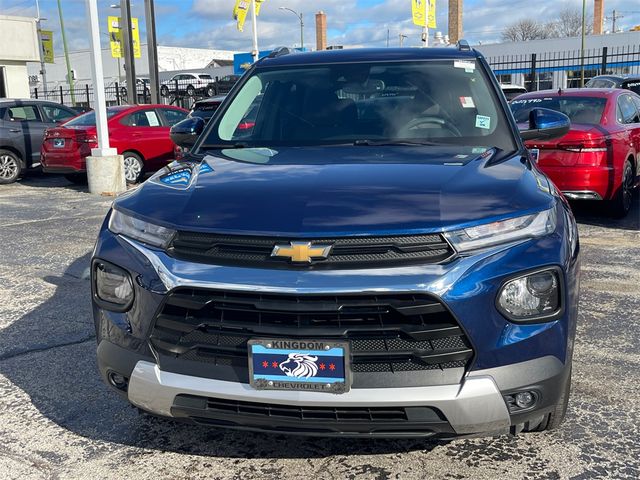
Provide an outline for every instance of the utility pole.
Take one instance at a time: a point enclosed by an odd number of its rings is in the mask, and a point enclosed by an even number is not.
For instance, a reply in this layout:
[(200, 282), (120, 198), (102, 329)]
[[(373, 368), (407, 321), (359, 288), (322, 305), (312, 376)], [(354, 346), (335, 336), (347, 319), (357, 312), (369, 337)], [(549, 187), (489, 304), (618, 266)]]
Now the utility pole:
[(64, 52), (67, 71), (67, 74), (70, 92), (72, 104), (74, 107), (76, 104), (75, 99), (75, 95), (73, 85), (73, 78), (70, 64), (67, 44), (65, 31), (63, 17), (62, 9), (60, 0), (57, 0), (57, 4), (61, 28), (61, 32), (63, 43)]
[(617, 13), (615, 9), (612, 12), (612, 18), (611, 16), (612, 24), (612, 32), (610, 33), (616, 33), (616, 24), (617, 20), (624, 17), (624, 16)]
[(428, 47), (428, 18), (430, 1), (436, 1), (434, 0), (428, 0), (423, 2), (425, 11), (424, 12), (424, 23), (422, 35), (422, 40), (424, 44), (423, 47)]
[(408, 38), (407, 35), (400, 33), (399, 36), (399, 46), (402, 47), (403, 47), (403, 45), (404, 39)]
[(43, 20), (40, 15), (39, 0), (36, 0), (37, 29), (38, 33), (38, 40), (39, 42), (41, 71), (43, 86), (43, 92), (46, 100), (47, 96), (47, 89), (46, 68), (44, 58), (43, 48), (42, 43), (42, 36), (41, 21)]
[(259, 53), (258, 49), (257, 28), (256, 4), (255, 0), (251, 0), (252, 17), (253, 39), (253, 46), (252, 55), (254, 63), (258, 61)]
[(125, 72), (127, 88), (127, 102), (133, 105), (137, 104), (137, 91), (135, 67), (135, 62), (133, 44), (131, 16), (131, 4), (130, 0), (121, 0), (120, 5), (121, 14), (119, 27), (122, 33), (125, 67)]
[(387, 29), (387, 35), (386, 46), (388, 49), (389, 45), (390, 35), (390, 31), (391, 30)]
[(287, 7), (280, 6), (279, 9), (284, 11), (288, 11), (294, 14), (299, 19), (300, 25), (300, 40), (301, 50), (304, 50), (304, 31), (303, 14), (296, 11)]
[(586, 0), (583, 0), (582, 5), (582, 17), (581, 40), (581, 76), (580, 85), (582, 89), (585, 83), (584, 78), (585, 71), (584, 70), (584, 61), (585, 39), (586, 15)]
[(151, 103), (156, 104), (160, 103), (159, 86), (159, 81), (157, 47), (155, 21), (155, 13), (154, 0), (145, 0), (145, 14), (146, 22), (147, 44), (149, 68)]

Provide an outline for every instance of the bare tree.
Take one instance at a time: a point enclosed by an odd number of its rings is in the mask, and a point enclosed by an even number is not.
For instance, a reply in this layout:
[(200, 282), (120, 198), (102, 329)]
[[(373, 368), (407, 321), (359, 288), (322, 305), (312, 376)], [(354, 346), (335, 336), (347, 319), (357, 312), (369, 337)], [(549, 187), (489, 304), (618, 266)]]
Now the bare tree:
[(539, 39), (548, 37), (548, 33), (544, 25), (530, 19), (522, 19), (508, 26), (502, 33), (502, 39), (506, 41), (525, 41)]
[[(569, 37), (576, 37), (581, 35), (582, 27), (582, 15), (580, 9), (566, 8), (559, 13), (557, 20), (548, 22), (545, 26), (548, 32), (548, 36), (556, 38)], [(591, 34), (593, 27), (593, 22), (591, 17), (586, 19), (585, 30), (585, 34)]]

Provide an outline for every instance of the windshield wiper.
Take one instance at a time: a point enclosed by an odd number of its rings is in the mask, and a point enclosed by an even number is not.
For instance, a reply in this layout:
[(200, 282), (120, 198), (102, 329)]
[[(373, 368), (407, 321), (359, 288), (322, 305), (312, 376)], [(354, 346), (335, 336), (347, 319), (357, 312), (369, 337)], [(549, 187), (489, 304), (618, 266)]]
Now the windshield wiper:
[(353, 141), (353, 145), (358, 146), (432, 146), (445, 145), (441, 143), (417, 140), (416, 141), (410, 140), (381, 140), (379, 141), (375, 140), (363, 139)]

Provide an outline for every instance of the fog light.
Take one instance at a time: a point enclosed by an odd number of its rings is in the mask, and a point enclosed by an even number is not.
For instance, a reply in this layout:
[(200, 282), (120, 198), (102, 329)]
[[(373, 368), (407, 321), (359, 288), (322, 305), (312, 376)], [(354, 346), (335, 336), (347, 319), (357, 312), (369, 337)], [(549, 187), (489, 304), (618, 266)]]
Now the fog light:
[(123, 391), (127, 390), (128, 386), (128, 379), (124, 376), (116, 372), (110, 371), (107, 375), (110, 384), (116, 388)]
[(498, 296), (498, 305), (503, 314), (512, 320), (533, 320), (537, 318), (553, 316), (560, 309), (560, 284), (558, 275), (555, 270), (545, 270), (513, 279), (505, 283)]
[(128, 307), (131, 303), (133, 299), (133, 288), (130, 276), (125, 270), (121, 268), (106, 262), (97, 262), (95, 265), (95, 282), (96, 294), (99, 299), (105, 302), (124, 308)]
[(519, 408), (524, 409), (531, 407), (535, 402), (535, 395), (531, 392), (528, 391), (524, 392), (520, 392), (515, 395), (515, 403)]

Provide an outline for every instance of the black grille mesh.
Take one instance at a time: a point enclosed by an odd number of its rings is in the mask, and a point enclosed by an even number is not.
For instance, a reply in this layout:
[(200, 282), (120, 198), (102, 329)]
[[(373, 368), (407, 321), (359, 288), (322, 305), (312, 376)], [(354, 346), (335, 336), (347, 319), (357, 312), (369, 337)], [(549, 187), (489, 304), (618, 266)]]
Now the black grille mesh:
[(353, 372), (392, 372), (465, 367), (473, 353), (466, 336), (450, 313), (436, 300), (426, 295), (399, 294), (395, 295), (284, 295), (211, 291), (199, 289), (180, 289), (170, 293), (156, 321), (150, 340), (153, 347), (161, 354), (186, 360), (226, 366), (247, 367), (247, 340), (258, 337), (345, 340), (350, 342)]
[[(303, 268), (327, 268), (360, 267), (414, 263), (437, 263), (445, 260), (453, 255), (453, 250), (440, 234), (378, 237), (363, 237), (308, 239), (298, 239), (270, 237), (236, 236), (179, 231), (172, 241), (167, 252), (177, 258), (224, 265), (249, 265), (278, 268), (288, 268), (292, 267)], [(275, 245), (288, 245), (290, 241), (302, 241), (309, 242), (313, 245), (333, 245), (327, 259), (313, 259), (308, 263), (291, 263), (287, 258), (271, 257)]]

